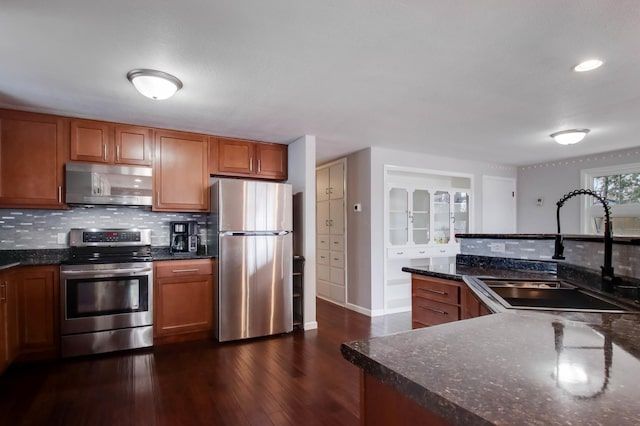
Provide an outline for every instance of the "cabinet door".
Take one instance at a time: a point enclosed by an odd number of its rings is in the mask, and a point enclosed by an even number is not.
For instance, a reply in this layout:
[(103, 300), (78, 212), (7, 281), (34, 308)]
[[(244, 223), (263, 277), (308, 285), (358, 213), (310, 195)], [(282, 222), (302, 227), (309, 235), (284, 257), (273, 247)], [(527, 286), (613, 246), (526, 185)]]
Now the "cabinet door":
[(59, 309), (59, 279), (58, 266), (30, 266), (21, 268), (21, 281), (18, 292), (19, 306), (19, 328), (20, 332), (19, 341), (21, 353), (36, 352), (56, 357), (59, 339), (58, 315)]
[(214, 137), (209, 137), (209, 171), (210, 175), (214, 175), (218, 174), (219, 170), (218, 164), (219, 160), (219, 143), (218, 138)]
[(218, 168), (220, 173), (226, 173), (234, 175), (251, 175), (253, 172), (254, 143), (248, 141), (218, 138)]
[(340, 200), (329, 200), (329, 216), (330, 234), (335, 235), (344, 235), (344, 202), (341, 198)]
[(330, 232), (330, 203), (327, 199), (327, 201), (322, 201), (317, 203), (316, 219), (317, 231), (316, 229), (317, 234), (324, 235), (328, 235)]
[(453, 231), (454, 235), (451, 237), (455, 239), (455, 233), (469, 233), (469, 193), (458, 191), (453, 194)]
[(429, 243), (430, 237), (430, 194), (428, 190), (422, 189), (414, 189), (412, 192), (411, 223), (412, 242), (415, 244), (420, 245)]
[(19, 351), (19, 328), (18, 307), (19, 301), (18, 294), (18, 290), (20, 282), (19, 277), (18, 268), (14, 268), (13, 270), (7, 272), (5, 276), (5, 283), (6, 315), (6, 330), (7, 352), (7, 359), (10, 364), (17, 356)]
[(408, 243), (409, 233), (408, 229), (409, 225), (408, 221), (409, 215), (409, 194), (407, 188), (397, 187), (391, 187), (388, 192), (389, 202), (388, 200), (389, 236), (389, 244), (394, 245), (405, 245)]
[(11, 111), (0, 110), (0, 208), (39, 208), (56, 209), (67, 208), (62, 199), (62, 188), (64, 176), (64, 164), (67, 158), (67, 147), (65, 139), (67, 121), (59, 117)]
[(180, 260), (155, 262), (154, 304), (154, 336), (160, 337), (212, 330), (213, 324), (213, 261), (206, 259), (199, 259), (195, 260)]
[(154, 187), (155, 199), (153, 206), (153, 211), (173, 211), (196, 212), (209, 210), (209, 190), (208, 145), (207, 137), (201, 135), (169, 131), (157, 131), (155, 135)]
[(112, 137), (110, 124), (105, 122), (88, 120), (71, 119), (70, 128), (70, 159), (76, 161), (84, 161), (96, 163), (113, 163), (114, 158)]
[(316, 197), (317, 201), (323, 201), (329, 199), (329, 168), (324, 168), (316, 170)]
[(433, 206), (434, 217), (433, 221), (434, 225), (434, 242), (440, 244), (445, 244), (449, 242), (451, 233), (451, 199), (449, 191), (436, 191), (434, 194), (434, 208)]
[(7, 308), (7, 282), (6, 273), (0, 272), (0, 373), (4, 371), (10, 363), (7, 334), (7, 314), (6, 316)]
[(143, 127), (120, 125), (115, 125), (115, 163), (120, 164), (150, 166), (152, 163), (152, 150), (151, 129)]
[(329, 172), (329, 191), (330, 199), (340, 199), (344, 197), (344, 163), (338, 163), (330, 167)]
[(257, 161), (256, 170), (256, 176), (277, 180), (287, 180), (287, 145), (260, 143), (255, 143), (255, 152)]

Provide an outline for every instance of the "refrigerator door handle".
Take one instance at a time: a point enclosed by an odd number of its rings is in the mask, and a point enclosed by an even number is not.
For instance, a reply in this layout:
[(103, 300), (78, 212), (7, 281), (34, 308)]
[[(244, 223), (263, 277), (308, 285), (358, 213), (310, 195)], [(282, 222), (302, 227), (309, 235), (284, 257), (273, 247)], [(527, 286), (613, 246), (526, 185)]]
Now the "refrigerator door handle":
[(262, 232), (258, 232), (250, 231), (252, 232), (242, 231), (225, 231), (218, 234), (221, 236), (282, 236), (291, 233), (291, 231), (284, 231)]

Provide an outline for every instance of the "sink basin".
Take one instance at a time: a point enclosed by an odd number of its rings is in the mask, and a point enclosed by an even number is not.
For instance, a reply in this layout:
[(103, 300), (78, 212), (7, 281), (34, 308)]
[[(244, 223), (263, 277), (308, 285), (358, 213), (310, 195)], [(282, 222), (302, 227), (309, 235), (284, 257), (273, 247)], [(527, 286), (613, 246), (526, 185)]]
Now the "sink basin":
[(492, 288), (497, 287), (505, 287), (528, 288), (575, 288), (575, 286), (569, 284), (559, 280), (527, 280), (505, 279), (483, 279), (483, 282)]
[(601, 311), (618, 312), (631, 310), (616, 304), (611, 303), (591, 294), (584, 292), (577, 288), (535, 288), (517, 287), (495, 286), (489, 285), (489, 287), (509, 305), (516, 308), (535, 308), (567, 310)]

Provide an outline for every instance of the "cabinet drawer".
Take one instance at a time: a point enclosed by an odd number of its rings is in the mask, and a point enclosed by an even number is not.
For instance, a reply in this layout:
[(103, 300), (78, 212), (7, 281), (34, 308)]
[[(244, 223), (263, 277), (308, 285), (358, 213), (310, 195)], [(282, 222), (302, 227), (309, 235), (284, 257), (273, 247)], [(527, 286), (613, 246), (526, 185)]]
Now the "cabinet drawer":
[(443, 245), (439, 246), (437, 245), (429, 248), (429, 256), (434, 257), (446, 257), (455, 256), (459, 251), (459, 245)]
[(416, 297), (425, 298), (449, 304), (458, 305), (460, 300), (459, 293), (459, 287), (453, 284), (448, 284), (444, 282), (446, 280), (438, 281), (434, 279), (421, 279), (413, 277), (412, 280), (412, 296)]
[(344, 236), (340, 235), (331, 235), (330, 238), (330, 250), (335, 251), (344, 251)]
[(155, 262), (155, 278), (161, 278), (176, 277), (192, 275), (211, 275), (213, 271), (212, 260), (208, 259), (191, 259), (187, 260), (175, 260), (159, 261)]
[(329, 236), (327, 235), (319, 235), (317, 241), (317, 249), (320, 250), (329, 250), (330, 246)]
[(412, 321), (421, 323), (427, 325), (436, 325), (459, 320), (459, 310), (458, 306), (439, 302), (432, 300), (419, 297), (412, 297)]
[(317, 268), (317, 274), (318, 280), (329, 281), (331, 281), (331, 268), (327, 265), (318, 265)]
[(331, 251), (330, 254), (330, 263), (332, 267), (344, 268), (344, 254), (341, 252), (337, 252)]
[(412, 254), (412, 253), (410, 248), (389, 248), (387, 251), (387, 256), (389, 259), (396, 258), (410, 258)]
[(318, 250), (317, 255), (317, 264), (322, 265), (329, 265), (330, 263), (330, 252), (327, 250)]
[(331, 282), (335, 284), (341, 285), (344, 286), (345, 280), (344, 274), (344, 270), (345, 269), (332, 267), (330, 273)]

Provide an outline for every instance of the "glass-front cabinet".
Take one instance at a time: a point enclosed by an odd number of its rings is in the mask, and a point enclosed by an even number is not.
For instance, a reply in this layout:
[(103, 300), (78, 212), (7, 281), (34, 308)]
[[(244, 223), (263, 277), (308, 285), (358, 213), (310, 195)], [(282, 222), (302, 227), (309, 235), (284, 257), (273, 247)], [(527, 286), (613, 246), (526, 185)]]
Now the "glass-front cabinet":
[(433, 188), (421, 188), (396, 185), (388, 185), (388, 246), (442, 245), (456, 242), (455, 233), (469, 233), (469, 192), (460, 190), (440, 190)]

